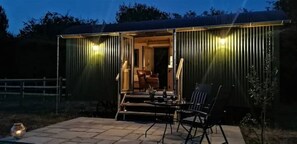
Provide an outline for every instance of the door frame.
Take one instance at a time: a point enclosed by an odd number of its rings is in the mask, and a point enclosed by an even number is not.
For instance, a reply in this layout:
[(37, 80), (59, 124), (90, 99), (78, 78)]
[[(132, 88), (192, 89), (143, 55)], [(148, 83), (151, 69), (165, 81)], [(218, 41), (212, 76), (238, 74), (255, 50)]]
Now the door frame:
[[(134, 37), (128, 35), (122, 34), (120, 36), (120, 56), (121, 64), (120, 68), (121, 72), (123, 71), (122, 66), (125, 60), (124, 59), (124, 55), (127, 54), (128, 54), (127, 58), (129, 71), (130, 71), (129, 78), (129, 89), (126, 91), (134, 91), (134, 82), (133, 84), (134, 78), (134, 70), (133, 72), (134, 66), (134, 53), (133, 55), (134, 49)], [(121, 80), (120, 78), (121, 84), (124, 82), (123, 79), (123, 75), (121, 75)], [(122, 86), (120, 88), (122, 93), (122, 90), (123, 92)], [(124, 45), (127, 44), (126, 41), (126, 40), (128, 41), (128, 45)]]

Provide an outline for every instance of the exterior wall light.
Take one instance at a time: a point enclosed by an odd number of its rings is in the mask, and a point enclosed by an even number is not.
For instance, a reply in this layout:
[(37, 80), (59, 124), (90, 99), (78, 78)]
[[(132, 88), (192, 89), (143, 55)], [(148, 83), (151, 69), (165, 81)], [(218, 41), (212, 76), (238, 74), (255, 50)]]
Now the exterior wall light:
[(26, 130), (25, 126), (21, 123), (14, 123), (11, 129), (11, 136), (17, 139), (19, 139), (23, 137), (26, 132)]
[(93, 51), (98, 52), (99, 50), (99, 46), (97, 45), (93, 45), (92, 49), (93, 47)]
[(219, 41), (220, 45), (223, 46), (226, 44), (226, 39), (224, 38), (220, 38)]
[(94, 44), (92, 47), (93, 50), (95, 55), (103, 55), (104, 53), (104, 44), (102, 43), (98, 44)]

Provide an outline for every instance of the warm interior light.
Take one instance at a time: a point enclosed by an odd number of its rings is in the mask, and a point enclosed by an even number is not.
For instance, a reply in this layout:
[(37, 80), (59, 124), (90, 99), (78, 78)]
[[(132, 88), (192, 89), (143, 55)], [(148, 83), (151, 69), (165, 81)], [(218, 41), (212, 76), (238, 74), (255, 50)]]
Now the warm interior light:
[(221, 46), (222, 45), (225, 45), (226, 43), (226, 39), (224, 38), (220, 38), (219, 42)]

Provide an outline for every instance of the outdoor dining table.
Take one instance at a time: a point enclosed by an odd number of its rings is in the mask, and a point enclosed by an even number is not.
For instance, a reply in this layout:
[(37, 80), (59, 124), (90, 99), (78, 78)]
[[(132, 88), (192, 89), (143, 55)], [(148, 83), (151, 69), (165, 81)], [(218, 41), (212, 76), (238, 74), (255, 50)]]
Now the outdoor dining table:
[(192, 103), (184, 101), (174, 101), (170, 100), (166, 101), (160, 101), (157, 100), (153, 101), (143, 101), (148, 104), (154, 105), (155, 111), (155, 115), (154, 122), (145, 132), (145, 137), (147, 136), (147, 132), (157, 123), (157, 107), (165, 107), (166, 110), (165, 111), (165, 127), (162, 138), (159, 142), (160, 142), (164, 143), (164, 139), (166, 132), (168, 123), (169, 123), (171, 130), (171, 135), (172, 133), (172, 126), (170, 122), (170, 113), (172, 108), (175, 109), (177, 109), (186, 106), (192, 105)]

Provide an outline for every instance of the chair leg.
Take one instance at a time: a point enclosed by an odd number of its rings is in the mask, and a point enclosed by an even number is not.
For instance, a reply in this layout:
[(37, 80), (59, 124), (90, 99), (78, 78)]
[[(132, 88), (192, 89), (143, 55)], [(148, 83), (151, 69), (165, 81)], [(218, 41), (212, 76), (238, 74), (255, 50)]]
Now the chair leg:
[(224, 144), (228, 144), (228, 142), (225, 134), (221, 125), (220, 123), (219, 125), (220, 129), (223, 135), (225, 142)]
[[(205, 133), (208, 143), (209, 144), (211, 144), (210, 140), (206, 131), (205, 129)], [(201, 142), (202, 142), (202, 141), (201, 140)]]
[(206, 135), (207, 135), (206, 130), (203, 129), (203, 134), (201, 136), (199, 144), (200, 143), (201, 144), (203, 140), (205, 134)]
[(185, 144), (187, 144), (188, 141), (190, 137), (192, 129), (192, 126), (191, 126), (188, 132), (188, 134), (185, 141)]
[(180, 122), (179, 121), (177, 128), (177, 133), (178, 131), (180, 126)]
[(199, 128), (196, 128), (194, 134), (194, 138), (196, 136), (197, 130)]
[(212, 127), (210, 128), (211, 134), (213, 134), (213, 132)]

